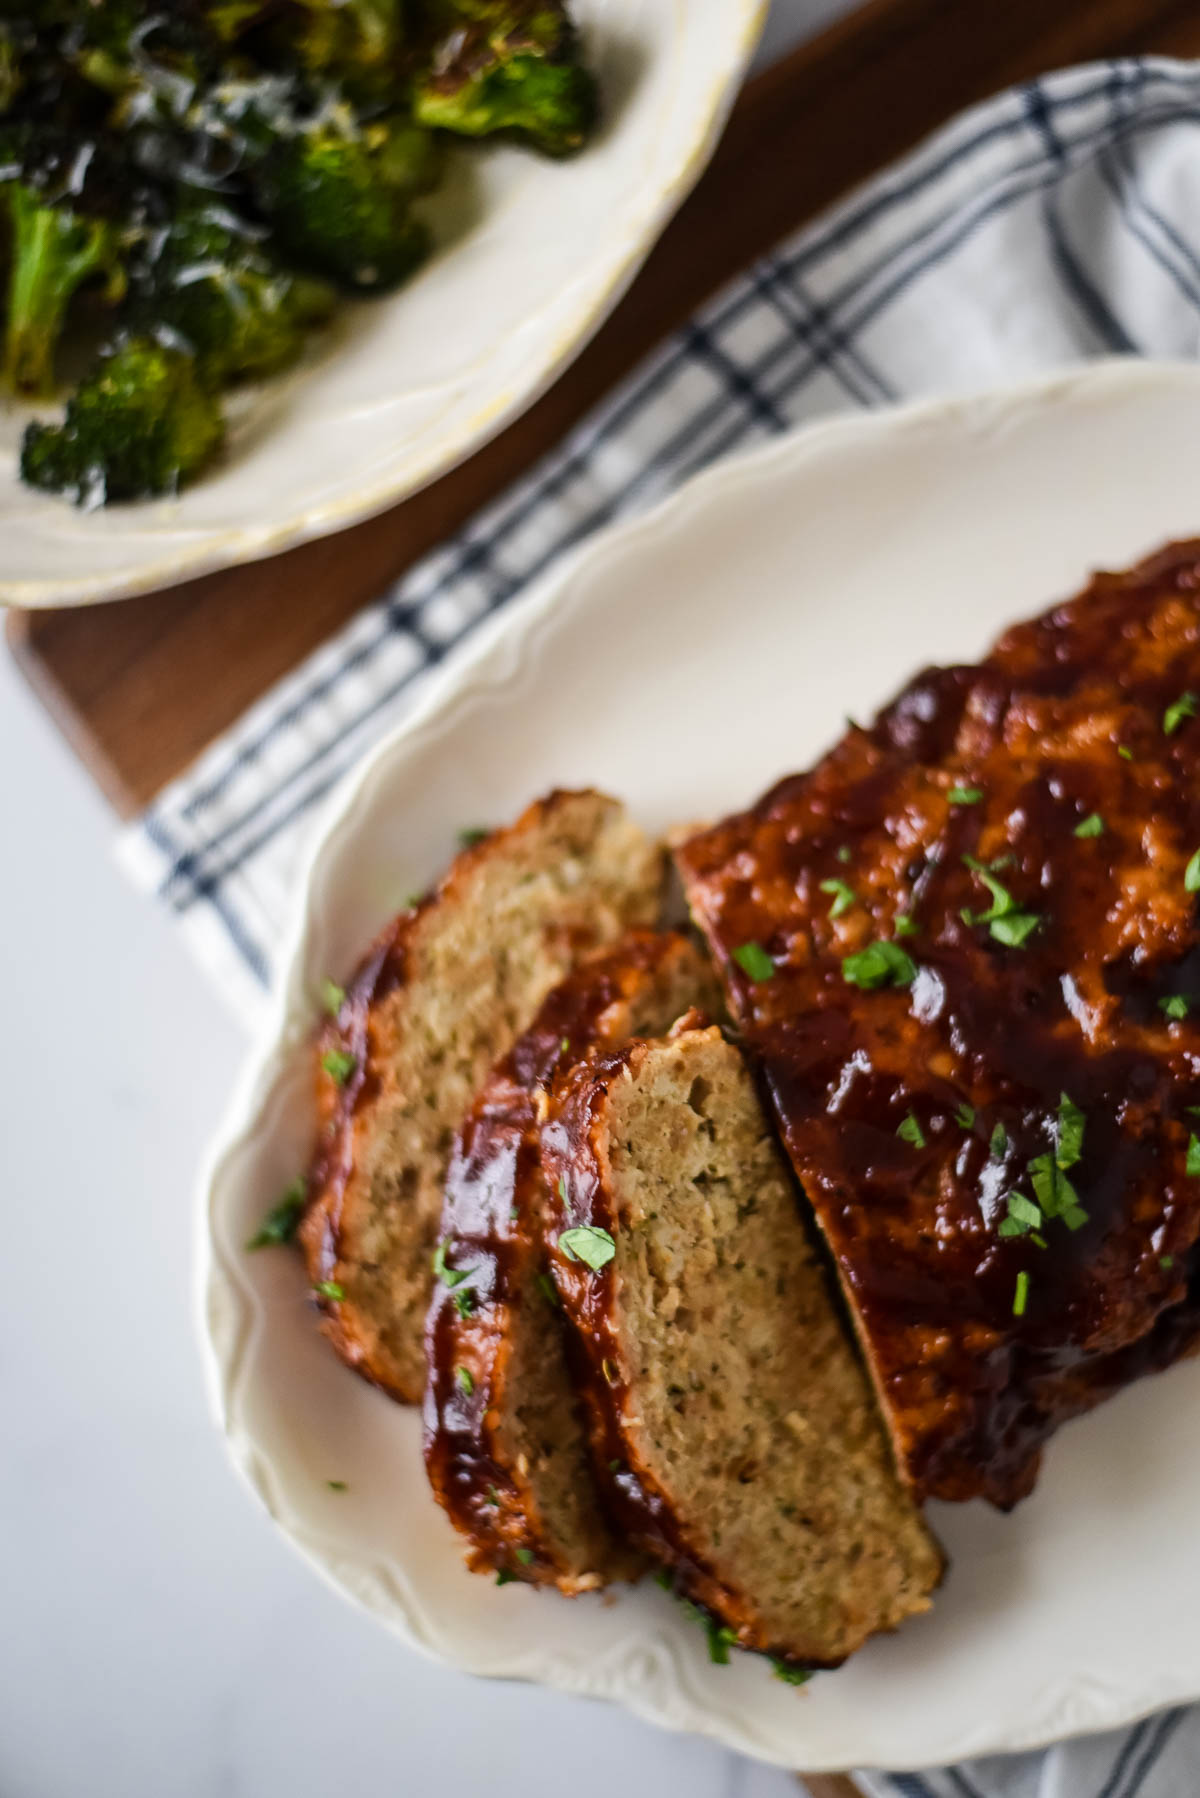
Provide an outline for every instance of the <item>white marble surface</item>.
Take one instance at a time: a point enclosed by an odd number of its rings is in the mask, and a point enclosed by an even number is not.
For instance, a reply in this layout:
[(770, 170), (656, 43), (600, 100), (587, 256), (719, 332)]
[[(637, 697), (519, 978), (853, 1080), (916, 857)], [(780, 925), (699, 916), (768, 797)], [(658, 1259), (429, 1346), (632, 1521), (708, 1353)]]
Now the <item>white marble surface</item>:
[[(112, 816), (5, 658), (0, 656), (0, 829), (2, 1197), (6, 1227), (0, 1339), (0, 1793), (6, 1798), (321, 1798), (331, 1794), (488, 1793), (490, 1798), (569, 1791), (572, 1798), (688, 1791), (689, 1798), (783, 1798), (794, 1782), (697, 1740), (669, 1738), (623, 1715), (520, 1686), (474, 1682), (417, 1658), (321, 1586), (281, 1542), (229, 1471), (206, 1409), (193, 1333), (190, 1258), (192, 1182), (202, 1147), (224, 1103), (243, 1045), (225, 1007), (188, 960), (163, 917), (131, 891), (111, 862)], [(775, 0), (763, 54), (773, 55), (848, 6), (847, 0)]]

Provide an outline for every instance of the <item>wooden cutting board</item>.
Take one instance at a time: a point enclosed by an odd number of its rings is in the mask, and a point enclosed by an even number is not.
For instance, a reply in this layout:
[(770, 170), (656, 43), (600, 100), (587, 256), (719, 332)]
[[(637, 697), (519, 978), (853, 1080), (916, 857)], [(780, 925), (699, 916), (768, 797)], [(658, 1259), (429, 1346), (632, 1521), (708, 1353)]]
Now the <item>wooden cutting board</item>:
[(359, 526), (268, 560), (210, 575), (165, 592), (79, 610), (9, 614), (8, 641), (27, 677), (120, 814), (132, 815), (270, 685), (545, 452), (661, 339), (753, 258), (970, 103), (1015, 82), (1066, 64), (1118, 54), (1200, 55), (1200, 9), (1195, 0), (874, 0), (746, 85), (709, 169), (662, 239), (614, 315), (547, 395), (472, 459), (410, 500)]

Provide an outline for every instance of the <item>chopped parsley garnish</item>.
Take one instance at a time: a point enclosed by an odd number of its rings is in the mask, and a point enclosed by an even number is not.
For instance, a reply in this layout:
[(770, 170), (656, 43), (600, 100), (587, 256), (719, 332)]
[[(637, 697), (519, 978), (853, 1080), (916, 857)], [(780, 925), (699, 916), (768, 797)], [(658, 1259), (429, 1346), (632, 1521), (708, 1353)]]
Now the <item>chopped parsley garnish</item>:
[(1038, 1227), (1042, 1222), (1042, 1213), (1038, 1205), (1019, 1192), (1015, 1191), (1008, 1195), (1006, 1216), (999, 1225), (998, 1234), (1004, 1238), (1024, 1235)]
[[(1061, 1094), (1054, 1130), (1055, 1150), (1031, 1158), (1027, 1170), (1037, 1201), (1016, 1190), (1007, 1194), (1007, 1211), (997, 1230), (1001, 1238), (1028, 1237), (1040, 1250), (1048, 1247), (1045, 1238), (1037, 1233), (1042, 1223), (1059, 1218), (1072, 1232), (1088, 1221), (1088, 1214), (1080, 1203), (1077, 1191), (1064, 1170), (1081, 1160), (1086, 1117), (1066, 1093)], [(999, 1160), (1008, 1148), (1008, 1140), (1002, 1125), (997, 1125), (991, 1138), (992, 1159)]]
[(733, 959), (752, 981), (761, 982), (771, 979), (776, 970), (773, 960), (763, 947), (756, 942), (748, 942), (739, 946), (733, 950)]
[(313, 1290), (319, 1296), (335, 1301), (342, 1301), (345, 1297), (344, 1287), (339, 1283), (331, 1280), (315, 1283)]
[(923, 1149), (926, 1145), (926, 1139), (915, 1115), (911, 1110), (897, 1128), (896, 1135), (901, 1139), (915, 1147)]
[(1080, 1204), (1076, 1190), (1052, 1154), (1033, 1157), (1029, 1164), (1029, 1174), (1042, 1210), (1047, 1219), (1060, 1218), (1074, 1232), (1088, 1221), (1088, 1214)]
[(1041, 920), (1038, 914), (1018, 910), (990, 921), (990, 933), (995, 940), (1009, 947), (1018, 948), (1022, 946), (1034, 929), (1038, 927)]
[(655, 1582), (663, 1591), (674, 1592), (674, 1578), (670, 1571), (664, 1567), (656, 1570), (653, 1576)]
[(1105, 829), (1104, 820), (1100, 814), (1093, 812), (1083, 819), (1074, 829), (1074, 837), (1082, 839), (1097, 838), (1103, 834)]
[(998, 881), (987, 866), (971, 855), (964, 855), (964, 862), (986, 887), (992, 898), (992, 905), (985, 911), (976, 913), (964, 908), (962, 914), (964, 921), (971, 925), (987, 924), (993, 938), (1008, 947), (1020, 947), (1041, 921), (1040, 915), (1024, 909), (1003, 884)]
[(1133, 761), (1133, 751), (1124, 745), (1119, 745), (1117, 752), (1122, 759), (1129, 761)]
[(841, 845), (836, 852), (836, 858), (840, 863), (845, 864), (849, 862), (852, 858), (852, 851), (848, 845)]
[(856, 903), (857, 895), (847, 883), (837, 878), (820, 881), (820, 891), (834, 896), (834, 902), (829, 911), (829, 917), (836, 920)]
[(468, 1289), (453, 1294), (453, 1301), (459, 1316), (464, 1319), (471, 1315), (475, 1308), (475, 1294)]
[(486, 839), (491, 833), (487, 828), (479, 827), (469, 827), (458, 830), (457, 837), (460, 848), (465, 849), (471, 848)]
[(326, 1484), (329, 1490), (336, 1492), (344, 1492), (348, 1489), (346, 1481), (338, 1480), (328, 1480)]
[(982, 789), (975, 787), (956, 786), (950, 788), (947, 794), (947, 799), (951, 805), (973, 805), (979, 803), (984, 797)]
[(1159, 1256), (1159, 1265), (1164, 1271), (1168, 1271), (1172, 1269), (1174, 1265), (1174, 1257), (1169, 1254)]
[(346, 989), (327, 977), (321, 983), (321, 1000), (323, 1008), (332, 1016), (336, 1018), (346, 998)]
[(894, 922), (894, 932), (897, 937), (909, 937), (919, 934), (919, 927), (915, 920), (909, 914), (901, 913), (896, 916)]
[(1185, 720), (1197, 716), (1198, 702), (1196, 694), (1187, 690), (1165, 710), (1162, 723), (1163, 734), (1170, 736), (1180, 727)]
[(600, 1226), (582, 1225), (563, 1231), (558, 1238), (558, 1245), (570, 1259), (583, 1262), (594, 1272), (599, 1271), (615, 1257), (616, 1245), (613, 1236)]
[(548, 1272), (542, 1271), (537, 1274), (535, 1282), (541, 1295), (550, 1306), (558, 1309), (560, 1302), (557, 1291)]
[(1184, 1020), (1189, 1014), (1189, 1000), (1183, 995), (1172, 995), (1158, 999), (1158, 1006), (1170, 1020)]
[(357, 1058), (351, 1053), (336, 1049), (325, 1052), (321, 1058), (321, 1065), (338, 1086), (343, 1086), (357, 1068)]
[(567, 1185), (565, 1175), (560, 1175), (557, 1182), (557, 1191), (559, 1198), (565, 1205), (568, 1196), (567, 1189)]
[(954, 1113), (954, 1120), (961, 1127), (968, 1130), (973, 1127), (976, 1115), (974, 1107), (968, 1102), (963, 1102)]
[(1084, 1114), (1064, 1092), (1060, 1097), (1055, 1135), (1055, 1159), (1059, 1169), (1067, 1169), (1076, 1164), (1082, 1156), (1082, 1145), (1086, 1120)]
[(1013, 1316), (1020, 1317), (1025, 1314), (1027, 1304), (1030, 1282), (1028, 1271), (1022, 1270), (1017, 1275), (1012, 1307)]
[(303, 1177), (299, 1177), (289, 1185), (280, 1199), (267, 1213), (254, 1236), (248, 1240), (246, 1247), (250, 1250), (289, 1243), (293, 1238), (306, 1204), (308, 1192), (307, 1183)]
[(896, 943), (888, 940), (877, 940), (864, 949), (848, 956), (842, 962), (843, 979), (848, 983), (870, 990), (887, 986), (906, 987), (911, 985), (916, 975), (916, 965), (905, 951)]
[(705, 1631), (710, 1661), (717, 1665), (729, 1665), (729, 1648), (737, 1643), (736, 1633), (730, 1627), (718, 1624), (716, 1620), (700, 1607), (687, 1600), (682, 1600), (682, 1607), (686, 1615)]
[(1200, 1140), (1194, 1133), (1189, 1136), (1186, 1161), (1186, 1174), (1190, 1177), (1200, 1177)]
[(568, 1054), (570, 1050), (570, 1039), (565, 1035), (560, 1042), (560, 1056), (564, 1056)]
[(498, 1508), (500, 1503), (498, 1489), (493, 1485), (487, 1486), (487, 1494), (486, 1503), (491, 1507)]
[(515, 1551), (516, 1558), (523, 1565), (527, 1566), (532, 1564), (534, 1559), (534, 1553), (529, 1547), (518, 1547)]
[(1189, 893), (1195, 893), (1200, 890), (1200, 850), (1196, 850), (1188, 862), (1184, 874), (1184, 888)]
[(456, 1383), (465, 1395), (470, 1396), (474, 1393), (475, 1385), (473, 1376), (468, 1368), (464, 1366), (458, 1366), (455, 1371)]
[(775, 1678), (788, 1685), (798, 1687), (805, 1685), (813, 1678), (814, 1670), (800, 1667), (787, 1662), (777, 1657), (771, 1657), (771, 1664)]
[(495, 1583), (497, 1587), (502, 1587), (517, 1580), (517, 1575), (506, 1569), (502, 1569), (497, 1572)]
[(432, 1259), (432, 1269), (436, 1277), (452, 1290), (468, 1278), (473, 1269), (454, 1269), (449, 1267), (446, 1258), (450, 1237), (439, 1242)]

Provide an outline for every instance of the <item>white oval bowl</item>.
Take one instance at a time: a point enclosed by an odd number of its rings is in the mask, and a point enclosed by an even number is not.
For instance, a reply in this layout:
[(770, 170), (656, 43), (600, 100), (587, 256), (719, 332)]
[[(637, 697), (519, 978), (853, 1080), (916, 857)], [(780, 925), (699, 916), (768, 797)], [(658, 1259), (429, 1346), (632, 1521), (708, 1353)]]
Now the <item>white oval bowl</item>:
[(0, 602), (29, 608), (96, 602), (166, 585), (329, 533), (398, 502), (466, 457), (533, 401), (603, 321), (708, 160), (761, 28), (766, 0), (575, 0), (574, 10), (604, 93), (605, 118), (597, 138), (580, 157), (558, 164), (504, 144), (455, 149), (447, 182), (427, 208), (442, 248), (411, 283), (380, 301), (348, 303), (335, 326), (296, 370), (244, 397), (233, 407), (228, 451), (218, 466), (178, 497), (87, 512), (23, 486), (17, 473), (20, 441), (30, 410), (0, 406)]
[(1055, 1438), (1036, 1494), (1006, 1518), (981, 1505), (933, 1507), (953, 1568), (932, 1612), (797, 1693), (751, 1656), (710, 1667), (701, 1634), (657, 1588), (571, 1602), (468, 1575), (456, 1537), (425, 1486), (418, 1417), (359, 1382), (319, 1339), (297, 1257), (241, 1247), (263, 1212), (305, 1161), (314, 1124), (305, 1042), (321, 976), (344, 973), (392, 909), (445, 863), (458, 825), (506, 819), (549, 786), (598, 783), (621, 795), (653, 829), (747, 803), (778, 775), (805, 765), (840, 734), (844, 713), (869, 714), (923, 663), (977, 658), (1002, 627), (1075, 590), (1095, 566), (1123, 567), (1173, 537), (1200, 533), (1200, 369), (1111, 362), (992, 396), (947, 400), (817, 425), (704, 473), (655, 512), (596, 537), (452, 656), (418, 714), (378, 748), (335, 795), (308, 874), (272, 1019), (247, 1069), (204, 1182), (200, 1235), (203, 1328), (211, 1387), (233, 1459), (290, 1540), (329, 1581), (413, 1645), (474, 1673), (520, 1677), (624, 1703), (640, 1715), (791, 1767), (927, 1766), (1107, 1728), (1200, 1694), (1200, 1545), (1193, 1518), (1200, 1473), (1200, 1362), (1139, 1384)]

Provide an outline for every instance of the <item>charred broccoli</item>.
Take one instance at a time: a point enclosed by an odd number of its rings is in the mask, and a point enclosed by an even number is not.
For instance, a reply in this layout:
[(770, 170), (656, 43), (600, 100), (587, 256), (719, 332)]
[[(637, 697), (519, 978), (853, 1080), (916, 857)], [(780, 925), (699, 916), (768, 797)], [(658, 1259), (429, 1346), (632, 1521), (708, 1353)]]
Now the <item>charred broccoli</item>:
[(193, 350), (204, 378), (214, 387), (279, 371), (298, 357), (308, 329), (327, 320), (335, 306), (335, 291), (326, 281), (291, 272), (274, 259), (265, 241), (266, 231), (244, 220), (214, 197), (197, 194), (185, 196), (163, 228), (148, 232), (142, 252), (131, 272), (130, 316), (142, 325), (165, 326)]
[(280, 138), (253, 177), (254, 198), (273, 228), (282, 249), (298, 263), (360, 290), (388, 290), (410, 275), (428, 253), (431, 238), (427, 227), (409, 214), (410, 200), (434, 185), (439, 167), (432, 136), (402, 117), (360, 124), (346, 107), (329, 109), (306, 129), (290, 138)]
[(70, 399), (62, 425), (30, 424), (22, 445), (21, 473), (29, 485), (65, 494), (86, 506), (173, 493), (212, 459), (223, 440), (223, 426), (217, 402), (201, 378), (194, 359), (186, 350), (146, 337), (129, 338), (103, 356)]
[(30, 134), (16, 130), (0, 135), (0, 198), (8, 214), (9, 268), (4, 374), (9, 387), (22, 394), (45, 395), (54, 387), (56, 351), (74, 295), (91, 283), (111, 305), (126, 291), (123, 258), (126, 234), (109, 209), (110, 194), (100, 167), (103, 159), (95, 142), (83, 141), (76, 145), (37, 143)]
[(401, 0), (292, 0), (292, 4), (280, 10), (279, 34), (308, 73), (339, 80), (353, 89), (375, 92), (388, 85), (397, 72), (404, 39)]
[(598, 106), (595, 79), (578, 59), (576, 33), (563, 8), (549, 0), (456, 0), (435, 10), (458, 19), (438, 44), (429, 73), (416, 86), (414, 106), (416, 118), (429, 126), (469, 136), (515, 135), (550, 156), (563, 157), (580, 150), (595, 123)]
[(446, 135), (507, 134), (557, 157), (579, 149), (596, 115), (596, 92), (561, 0), (0, 0), (0, 283), (7, 286), (0, 373), (22, 395), (52, 391), (64, 331), (108, 309), (117, 334), (69, 401), (61, 425), (31, 424), (23, 444), (22, 474), (29, 483), (92, 504), (173, 491), (206, 465), (222, 441), (220, 394), (234, 383), (286, 367), (333, 309), (337, 290), (386, 291), (405, 279), (429, 253), (430, 233), (413, 204), (439, 181)]

